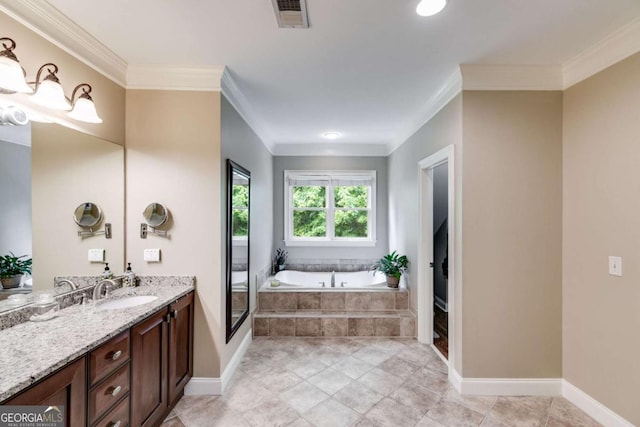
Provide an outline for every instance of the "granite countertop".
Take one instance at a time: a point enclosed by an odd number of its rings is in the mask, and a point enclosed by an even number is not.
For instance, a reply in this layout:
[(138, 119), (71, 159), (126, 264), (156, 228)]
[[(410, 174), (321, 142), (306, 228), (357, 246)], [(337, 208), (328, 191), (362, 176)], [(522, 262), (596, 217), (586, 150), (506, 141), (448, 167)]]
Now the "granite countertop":
[(116, 289), (106, 301), (133, 295), (155, 295), (157, 299), (149, 303), (129, 308), (109, 310), (99, 310), (100, 304), (83, 306), (75, 305), (61, 310), (56, 318), (42, 322), (28, 322), (0, 331), (0, 403), (13, 395), (88, 352), (137, 323), (178, 298), (187, 294), (196, 288), (192, 284), (188, 285), (183, 282), (170, 285), (154, 285)]

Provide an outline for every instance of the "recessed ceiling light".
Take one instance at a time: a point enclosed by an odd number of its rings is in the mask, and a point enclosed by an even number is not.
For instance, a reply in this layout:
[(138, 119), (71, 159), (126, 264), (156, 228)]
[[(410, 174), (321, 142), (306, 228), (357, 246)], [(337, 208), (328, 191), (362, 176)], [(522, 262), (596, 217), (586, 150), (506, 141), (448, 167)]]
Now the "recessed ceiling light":
[(340, 137), (341, 135), (340, 133), (336, 132), (327, 132), (323, 134), (323, 137), (330, 140), (334, 140)]
[(416, 9), (417, 14), (421, 16), (431, 16), (436, 14), (442, 11), (446, 5), (446, 0), (421, 0)]

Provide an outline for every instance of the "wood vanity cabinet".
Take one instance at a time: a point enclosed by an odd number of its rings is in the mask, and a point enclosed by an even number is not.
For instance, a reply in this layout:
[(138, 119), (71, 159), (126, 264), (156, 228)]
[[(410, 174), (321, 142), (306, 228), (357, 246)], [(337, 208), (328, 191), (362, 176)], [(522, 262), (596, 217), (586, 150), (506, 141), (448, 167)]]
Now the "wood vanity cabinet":
[(76, 427), (85, 426), (86, 410), (86, 357), (82, 358), (67, 365), (16, 396), (4, 402), (3, 405), (37, 405), (64, 406), (65, 426)]
[(168, 412), (182, 395), (184, 387), (192, 376), (193, 356), (193, 315), (194, 309), (193, 292), (172, 303), (169, 307), (158, 312), (131, 328), (132, 351), (131, 405), (131, 426), (155, 426), (160, 424)]

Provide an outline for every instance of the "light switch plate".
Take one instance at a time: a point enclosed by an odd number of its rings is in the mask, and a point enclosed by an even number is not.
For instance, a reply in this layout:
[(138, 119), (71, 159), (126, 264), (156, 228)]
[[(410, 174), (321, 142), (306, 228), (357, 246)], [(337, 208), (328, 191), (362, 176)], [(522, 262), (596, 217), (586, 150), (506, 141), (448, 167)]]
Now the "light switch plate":
[(609, 275), (618, 276), (622, 276), (622, 258), (617, 256), (609, 256)]
[(160, 249), (145, 249), (144, 252), (144, 261), (151, 262), (160, 262)]
[(89, 249), (88, 252), (88, 261), (93, 262), (104, 262), (105, 258), (105, 250), (103, 249)]

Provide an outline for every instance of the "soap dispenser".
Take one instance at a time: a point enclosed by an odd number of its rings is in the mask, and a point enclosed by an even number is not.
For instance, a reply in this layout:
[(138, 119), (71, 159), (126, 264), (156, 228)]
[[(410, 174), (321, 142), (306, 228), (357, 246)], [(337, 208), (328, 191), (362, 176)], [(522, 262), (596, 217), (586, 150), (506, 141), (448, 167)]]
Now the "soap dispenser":
[(113, 274), (109, 267), (109, 265), (110, 264), (106, 263), (105, 268), (102, 274), (102, 278), (105, 279), (109, 279), (113, 277)]
[(134, 287), (135, 285), (135, 273), (132, 271), (131, 264), (132, 263), (128, 263), (128, 265), (124, 274), (123, 285), (125, 287)]

